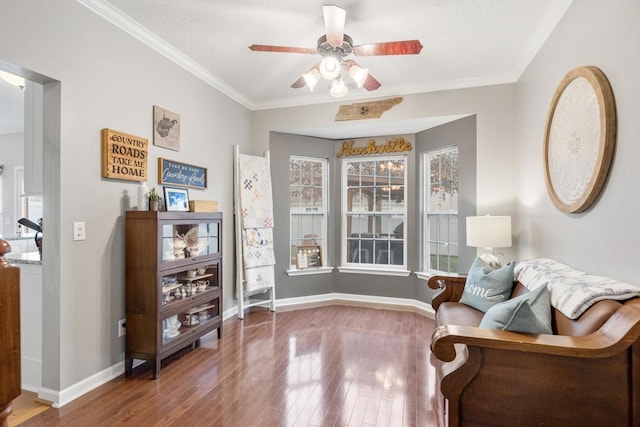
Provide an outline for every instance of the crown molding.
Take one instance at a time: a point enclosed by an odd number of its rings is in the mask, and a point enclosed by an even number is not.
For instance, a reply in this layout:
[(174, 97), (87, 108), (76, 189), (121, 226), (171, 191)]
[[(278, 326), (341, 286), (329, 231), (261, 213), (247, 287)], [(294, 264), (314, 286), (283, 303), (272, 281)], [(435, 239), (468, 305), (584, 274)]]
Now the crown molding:
[(514, 81), (518, 81), (528, 67), (558, 24), (562, 19), (572, 4), (574, 0), (556, 0), (551, 5), (546, 16), (543, 19), (530, 39), (530, 43), (523, 49), (520, 58), (514, 66), (513, 71)]
[(108, 3), (101, 0), (76, 0), (76, 1), (148, 46), (168, 59), (202, 80), (222, 93), (250, 110), (253, 109), (253, 101), (248, 98), (243, 94), (233, 88), (177, 49), (148, 30), (139, 23)]
[(518, 81), (553, 30), (572, 4), (573, 0), (559, 0), (553, 3), (552, 8), (535, 33), (512, 70), (502, 74), (475, 78), (452, 80), (416, 85), (406, 85), (384, 86), (372, 93), (364, 91), (352, 91), (343, 98), (334, 98), (326, 93), (312, 94), (260, 101), (253, 100), (229, 85), (180, 51), (104, 0), (75, 0), (124, 31), (222, 93), (251, 111), (265, 110), (352, 101), (368, 100), (374, 97), (389, 97), (414, 95), (416, 94), (514, 83)]

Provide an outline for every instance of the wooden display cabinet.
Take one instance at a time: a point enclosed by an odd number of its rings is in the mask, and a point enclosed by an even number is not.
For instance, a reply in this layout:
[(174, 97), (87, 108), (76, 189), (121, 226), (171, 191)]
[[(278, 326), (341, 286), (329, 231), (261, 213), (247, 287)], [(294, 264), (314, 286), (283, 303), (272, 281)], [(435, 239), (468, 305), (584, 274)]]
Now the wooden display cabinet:
[(127, 375), (132, 373), (134, 359), (144, 360), (150, 363), (154, 379), (159, 377), (162, 359), (188, 346), (197, 347), (202, 336), (216, 330), (219, 339), (222, 335), (222, 256), (222, 213), (163, 212), (147, 211), (127, 211), (126, 216), (126, 334), (125, 368)]

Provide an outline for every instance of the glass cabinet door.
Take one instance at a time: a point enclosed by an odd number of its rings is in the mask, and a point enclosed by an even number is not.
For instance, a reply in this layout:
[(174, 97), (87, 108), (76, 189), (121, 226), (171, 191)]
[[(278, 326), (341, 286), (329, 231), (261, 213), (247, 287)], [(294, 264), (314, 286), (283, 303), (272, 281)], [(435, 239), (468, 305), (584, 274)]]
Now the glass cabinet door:
[(193, 257), (205, 255), (214, 255), (221, 251), (219, 246), (220, 222), (202, 222), (200, 223), (174, 223), (162, 225), (162, 262), (168, 262)]

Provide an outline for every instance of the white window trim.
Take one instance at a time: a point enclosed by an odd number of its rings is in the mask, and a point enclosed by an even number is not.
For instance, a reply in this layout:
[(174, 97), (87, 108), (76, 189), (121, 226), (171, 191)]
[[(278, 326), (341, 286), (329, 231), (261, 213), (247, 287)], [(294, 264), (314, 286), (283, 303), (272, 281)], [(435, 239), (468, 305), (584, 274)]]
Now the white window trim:
[[(343, 158), (341, 163), (341, 238), (341, 264), (338, 268), (338, 271), (346, 273), (376, 274), (381, 275), (408, 276), (411, 272), (407, 268), (407, 242), (406, 235), (408, 207), (407, 209), (408, 181), (408, 168), (409, 164), (407, 156), (386, 156), (382, 157), (355, 157)], [(347, 238), (346, 234), (347, 212), (346, 208), (347, 204), (347, 184), (346, 186), (347, 175), (346, 166), (349, 161), (374, 161), (396, 160), (403, 159), (405, 165), (403, 186), (405, 194), (404, 200), (403, 225), (403, 265), (389, 265), (354, 263), (348, 262), (347, 251)]]
[[(286, 272), (290, 276), (320, 274), (333, 271), (333, 267), (327, 265), (327, 261), (326, 257), (328, 245), (328, 229), (329, 201), (328, 195), (329, 171), (329, 162), (328, 158), (293, 155), (289, 155), (289, 163), (293, 160), (314, 162), (322, 164), (322, 186), (323, 190), (322, 195), (323, 199), (322, 204), (323, 209), (321, 213), (323, 217), (322, 224), (323, 235), (318, 237), (321, 241), (321, 250), (323, 266), (318, 268), (304, 269), (301, 270), (290, 264), (290, 268)], [(289, 247), (292, 241), (291, 225), (290, 225), (289, 236)], [(290, 206), (289, 207), (289, 214), (290, 224), (292, 214)], [(313, 212), (308, 215), (318, 215), (318, 212)], [(296, 215), (301, 214), (296, 212)]]
[(397, 269), (373, 268), (374, 264), (360, 264), (364, 267), (356, 267), (355, 264), (352, 264), (348, 266), (341, 266), (337, 267), (338, 271), (342, 273), (369, 274), (379, 275), (386, 276), (393, 276), (406, 277), (410, 275), (411, 271), (404, 269)]
[(300, 276), (323, 274), (331, 273), (335, 268), (330, 266), (328, 267), (324, 267), (312, 268), (299, 270), (297, 269), (291, 269), (286, 271), (286, 274), (291, 277)]
[(435, 276), (439, 276), (456, 277), (463, 276), (456, 273), (451, 273), (435, 270), (427, 269), (427, 270), (415, 273), (417, 277), (418, 278), (422, 280), (428, 280), (432, 277)]
[[(420, 262), (422, 271), (415, 273), (420, 278), (426, 280), (431, 276), (438, 275), (457, 276), (457, 273), (450, 273), (432, 269), (427, 266), (428, 250), (427, 245), (429, 228), (425, 220), (428, 213), (428, 205), (429, 199), (426, 192), (431, 190), (425, 186), (428, 174), (427, 167), (428, 167), (426, 159), (427, 155), (433, 155), (436, 153), (441, 153), (456, 148), (459, 156), (459, 146), (454, 144), (436, 149), (426, 151), (421, 153), (421, 178), (420, 183), (421, 189), (420, 193), (422, 198), (421, 203), (422, 210), (420, 217), (422, 242), (421, 253), (421, 258)], [(454, 210), (449, 212), (441, 212), (444, 214), (454, 214)], [(458, 254), (460, 254), (460, 248), (461, 244), (458, 240)], [(455, 213), (460, 220), (459, 209)]]

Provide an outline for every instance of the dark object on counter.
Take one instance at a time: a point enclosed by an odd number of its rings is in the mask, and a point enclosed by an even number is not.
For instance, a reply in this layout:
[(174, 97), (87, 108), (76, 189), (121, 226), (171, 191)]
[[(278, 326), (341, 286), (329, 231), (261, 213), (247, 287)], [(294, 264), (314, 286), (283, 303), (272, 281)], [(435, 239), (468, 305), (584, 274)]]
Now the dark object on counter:
[(42, 232), (42, 230), (41, 226), (30, 220), (26, 218), (19, 218), (18, 223), (27, 227), (37, 232)]
[(18, 223), (37, 232), (34, 239), (40, 255), (42, 255), (42, 219), (38, 219), (39, 225), (30, 220), (26, 218), (22, 218), (18, 220)]

